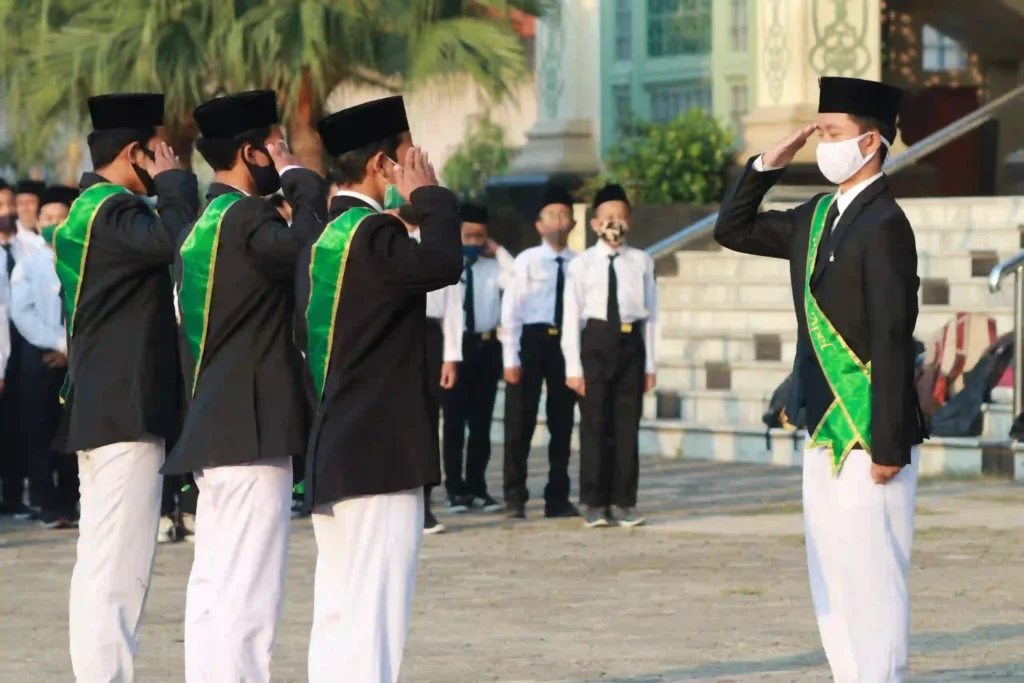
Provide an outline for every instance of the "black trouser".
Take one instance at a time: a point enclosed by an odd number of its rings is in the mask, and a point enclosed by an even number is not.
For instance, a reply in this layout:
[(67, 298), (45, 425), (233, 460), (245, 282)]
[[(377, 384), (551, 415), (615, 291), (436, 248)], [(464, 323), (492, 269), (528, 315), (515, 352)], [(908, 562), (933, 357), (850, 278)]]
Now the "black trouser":
[[(482, 334), (464, 333), (463, 338), (463, 358), (456, 383), (445, 399), (443, 407), (444, 412), (443, 445), (446, 490), (449, 497), (468, 495), (482, 496), (487, 493), (485, 475), (491, 453), (490, 432), (498, 384), (502, 369), (501, 347), (494, 332)], [(463, 480), (463, 449), (466, 443), (466, 474)], [(467, 424), (469, 432), (468, 445), (465, 436)]]
[(25, 341), (10, 322), (10, 353), (5, 372), (3, 392), (0, 396), (0, 476), (3, 480), (2, 485), (2, 495), (4, 503), (8, 505), (20, 505), (23, 501), (25, 489), (24, 481), (30, 474), (28, 464), (23, 455), (19, 440), (18, 422), (20, 418), (19, 403), (22, 347)]
[(60, 391), (66, 373), (65, 369), (48, 368), (43, 360), (46, 351), (25, 343), (21, 349), (19, 383), (17, 395), (17, 447), (30, 480), (30, 502), (35, 507), (73, 517), (77, 507), (79, 487), (77, 459), (76, 455), (55, 452), (51, 445), (60, 424), (61, 416)]
[(566, 386), (565, 363), (557, 330), (549, 325), (528, 325), (523, 328), (520, 340), (520, 382), (506, 385), (505, 428), (504, 494), (507, 503), (525, 503), (529, 498), (527, 487), (527, 461), (536, 426), (542, 383), (547, 386), (546, 415), (550, 440), (548, 453), (549, 465), (548, 482), (544, 492), (545, 501), (549, 505), (567, 502), (570, 494), (570, 477), (568, 471), (571, 450), (571, 437), (574, 419), (575, 393)]
[[(441, 368), (443, 363), (444, 345), (442, 325), (440, 320), (428, 317), (427, 322), (425, 346), (428, 383), (428, 393), (431, 403), (429, 407), (429, 415), (433, 435), (438, 433), (440, 422), (440, 413), (443, 402), (444, 392), (440, 385)], [(434, 487), (429, 485), (425, 487), (424, 504), (429, 510), (431, 493)]]
[(581, 357), (585, 382), (585, 396), (580, 400), (581, 416), (581, 502), (586, 506), (603, 508), (611, 505), (630, 507), (636, 506), (638, 479), (638, 436), (645, 378), (645, 350), (640, 321), (631, 326), (613, 326), (604, 321), (588, 320), (582, 334)]

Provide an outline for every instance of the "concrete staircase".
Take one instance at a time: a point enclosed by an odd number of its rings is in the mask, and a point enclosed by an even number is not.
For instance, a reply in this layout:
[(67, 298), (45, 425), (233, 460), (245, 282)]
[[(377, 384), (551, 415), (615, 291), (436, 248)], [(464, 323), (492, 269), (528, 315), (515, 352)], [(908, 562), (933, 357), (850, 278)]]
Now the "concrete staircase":
[[(690, 458), (800, 465), (802, 455), (800, 435), (779, 430), (768, 435), (761, 419), (772, 391), (788, 376), (795, 353), (796, 327), (787, 262), (719, 250), (677, 252), (677, 274), (659, 278), (661, 318), (658, 396), (646, 400), (640, 450), (644, 453)], [(999, 334), (1012, 330), (1012, 291), (989, 294), (986, 277), (992, 266), (1021, 250), (1021, 226), (1024, 222), (1024, 197), (912, 199), (900, 202), (915, 229), (922, 282), (922, 303), (916, 334), (924, 341), (960, 311), (981, 312), (995, 317)], [(1007, 467), (998, 463), (1015, 462), (1006, 437), (1013, 418), (1009, 404), (1013, 398), (1004, 392), (993, 405), (987, 407), (985, 433), (981, 439), (932, 439), (925, 445), (921, 473), (977, 474)], [(499, 441), (504, 408), (499, 395), (494, 436)], [(1024, 454), (1015, 456), (1020, 476), (1024, 478)], [(545, 429), (537, 429), (536, 444), (546, 442)], [(1001, 447), (1005, 457), (993, 457), (993, 448)], [(788, 208), (780, 203), (770, 208)]]

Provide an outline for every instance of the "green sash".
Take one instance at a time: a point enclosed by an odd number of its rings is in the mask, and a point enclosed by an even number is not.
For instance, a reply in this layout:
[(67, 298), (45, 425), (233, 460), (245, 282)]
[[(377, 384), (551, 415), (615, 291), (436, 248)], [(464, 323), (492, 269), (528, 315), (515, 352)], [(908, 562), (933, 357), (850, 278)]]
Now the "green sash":
[(811, 281), (822, 236), (827, 228), (825, 221), (835, 196), (829, 195), (820, 199), (814, 213), (810, 231), (804, 291), (805, 311), (810, 339), (821, 368), (835, 398), (811, 437), (809, 446), (827, 449), (831, 455), (833, 474), (838, 475), (850, 451), (859, 443), (870, 455), (871, 447), (871, 374), (870, 361), (866, 366), (848, 346), (821, 310), (811, 291)]
[(57, 225), (51, 225), (40, 228), (39, 233), (40, 235), (49, 246), (53, 247), (53, 238)]
[(132, 194), (129, 190), (117, 185), (101, 183), (87, 189), (73, 202), (67, 219), (54, 230), (53, 244), (56, 260), (56, 271), (64, 293), (65, 319), (68, 335), (73, 338), (76, 311), (80, 296), (93, 224), (100, 208), (107, 199), (118, 194)]
[(327, 225), (321, 236), (312, 247), (310, 266), (310, 297), (306, 313), (307, 329), (307, 362), (310, 367), (319, 402), (322, 398), (331, 358), (337, 311), (348, 254), (348, 247), (358, 227), (367, 216), (377, 215), (374, 210), (362, 208), (352, 208)]
[(178, 294), (181, 321), (194, 363), (189, 395), (194, 396), (202, 364), (208, 329), (210, 306), (214, 285), (215, 269), (221, 228), (226, 211), (236, 202), (243, 198), (243, 194), (235, 192), (217, 196), (206, 208), (181, 246), (182, 274)]

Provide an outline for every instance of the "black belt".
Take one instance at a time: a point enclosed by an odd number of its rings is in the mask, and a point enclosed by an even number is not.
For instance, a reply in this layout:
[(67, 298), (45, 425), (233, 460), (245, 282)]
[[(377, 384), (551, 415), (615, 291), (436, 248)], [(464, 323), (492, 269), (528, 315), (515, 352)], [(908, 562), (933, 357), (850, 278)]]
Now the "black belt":
[(489, 341), (497, 338), (497, 329), (494, 330), (476, 333), (472, 332), (465, 332), (463, 336), (477, 339), (481, 341)]
[(562, 331), (557, 327), (553, 325), (545, 323), (533, 323), (524, 325), (522, 329), (523, 333), (531, 332), (532, 333), (543, 333), (553, 337), (559, 337)]
[[(638, 320), (631, 323), (622, 323), (618, 325), (618, 331), (622, 334), (626, 335), (635, 334), (639, 334), (646, 320)], [(594, 329), (601, 329), (607, 331), (611, 331), (614, 326), (604, 320), (596, 319), (587, 319), (585, 325), (589, 327), (593, 326)]]
[(442, 327), (442, 319), (430, 317), (428, 316), (426, 319), (428, 324), (433, 325), (438, 327)]

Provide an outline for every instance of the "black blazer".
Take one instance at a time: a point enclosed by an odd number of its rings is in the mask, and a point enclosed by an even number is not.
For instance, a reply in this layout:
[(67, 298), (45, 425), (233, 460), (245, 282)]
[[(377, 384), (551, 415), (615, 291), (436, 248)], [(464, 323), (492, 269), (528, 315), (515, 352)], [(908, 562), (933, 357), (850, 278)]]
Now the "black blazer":
[[(423, 187), (412, 194), (412, 202), (422, 215), (420, 244), (410, 239), (405, 226), (395, 217), (383, 214), (366, 218), (351, 240), (338, 308), (329, 371), (309, 439), (306, 462), (305, 490), (308, 507), (351, 497), (392, 493), (440, 483), (438, 432), (430, 416), (430, 385), (438, 380), (429, 374), (426, 350), (426, 293), (459, 282), (463, 265), (458, 206), (454, 194), (440, 187)], [(306, 310), (310, 294), (310, 247), (305, 248), (297, 272), (297, 335), (301, 350), (306, 351)], [(334, 198), (329, 211), (332, 221), (350, 208), (368, 206), (357, 198), (344, 196)]]
[[(70, 388), (54, 448), (67, 453), (135, 440), (148, 433), (173, 443), (181, 427), (183, 400), (178, 360), (171, 271), (178, 235), (196, 218), (199, 201), (196, 176), (183, 170), (169, 170), (155, 177), (158, 216), (138, 197), (127, 194), (114, 196), (105, 201), (94, 218), (72, 339), (68, 337)], [(80, 185), (83, 190), (106, 180), (93, 172), (83, 174)]]
[[(294, 210), (291, 227), (270, 203), (258, 197), (244, 197), (231, 205), (222, 220), (203, 362), (180, 438), (162, 470), (166, 474), (181, 474), (207, 468), (303, 454), (312, 413), (302, 382), (302, 359), (294, 343), (293, 323), (294, 307), (293, 275), (302, 248), (318, 237), (327, 217), (326, 184), (315, 172), (297, 168), (282, 175), (283, 192)], [(183, 336), (180, 345), (186, 395), (190, 391), (196, 360)], [(208, 200), (238, 190), (216, 182), (209, 187)], [(175, 271), (176, 281), (182, 283), (180, 248), (192, 228), (181, 234)]]
[[(833, 232), (823, 236), (810, 286), (823, 312), (860, 360), (872, 364), (872, 460), (879, 465), (909, 465), (911, 448), (926, 437), (913, 382), (915, 354), (913, 335), (918, 314), (917, 251), (912, 227), (888, 189), (884, 176), (866, 187), (843, 212)], [(794, 380), (800, 395), (787, 409), (806, 407), (809, 432), (813, 432), (834, 399), (811, 345), (806, 323), (803, 296), (810, 224), (819, 196), (791, 210), (757, 212), (765, 195), (784, 171), (757, 172), (750, 159), (733, 192), (722, 205), (714, 231), (716, 242), (734, 251), (789, 260), (794, 301), (798, 322), (798, 343)]]

